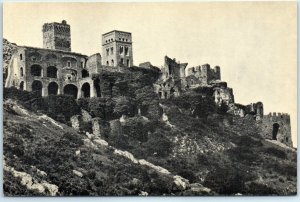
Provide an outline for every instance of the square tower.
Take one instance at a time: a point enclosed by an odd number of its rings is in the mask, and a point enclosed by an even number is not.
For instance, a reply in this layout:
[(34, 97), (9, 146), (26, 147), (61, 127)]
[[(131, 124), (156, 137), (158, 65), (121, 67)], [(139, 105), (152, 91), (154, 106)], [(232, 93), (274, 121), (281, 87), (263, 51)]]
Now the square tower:
[(71, 40), (70, 27), (64, 19), (61, 23), (54, 22), (52, 23), (45, 23), (43, 26), (43, 47), (47, 49), (51, 49), (67, 51), (71, 52)]
[(119, 65), (120, 66), (125, 66), (129, 67), (133, 66), (132, 44), (132, 38), (131, 33), (127, 32), (119, 31), (115, 30), (110, 32), (109, 32), (102, 35), (102, 56), (103, 60), (102, 64), (107, 66), (111, 66), (115, 67)]

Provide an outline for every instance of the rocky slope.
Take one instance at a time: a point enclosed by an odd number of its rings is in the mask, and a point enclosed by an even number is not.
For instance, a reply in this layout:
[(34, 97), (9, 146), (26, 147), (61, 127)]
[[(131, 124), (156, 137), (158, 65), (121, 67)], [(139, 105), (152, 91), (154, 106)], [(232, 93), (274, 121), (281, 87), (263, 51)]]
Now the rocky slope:
[(17, 45), (14, 43), (10, 43), (7, 39), (3, 39), (3, 68), (4, 82), (7, 74), (7, 68), (8, 66), (13, 53), (15, 52), (16, 48)]
[(80, 195), (241, 195), (296, 195), (296, 153), (294, 149), (278, 145), (260, 138), (259, 134), (245, 134), (243, 128), (238, 128), (231, 115), (214, 112), (209, 114), (205, 120), (201, 116), (193, 117), (188, 106), (177, 104), (184, 102), (179, 99), (186, 97), (180, 97), (176, 100), (170, 100), (160, 104), (163, 110), (162, 119), (154, 121), (142, 115), (122, 118), (122, 133), (114, 134), (113, 130), (99, 136), (91, 134), (85, 128), (79, 131), (48, 116), (24, 106), (17, 98), (11, 99), (6, 96), (4, 103), (4, 194), (9, 195), (47, 195), (51, 196)]

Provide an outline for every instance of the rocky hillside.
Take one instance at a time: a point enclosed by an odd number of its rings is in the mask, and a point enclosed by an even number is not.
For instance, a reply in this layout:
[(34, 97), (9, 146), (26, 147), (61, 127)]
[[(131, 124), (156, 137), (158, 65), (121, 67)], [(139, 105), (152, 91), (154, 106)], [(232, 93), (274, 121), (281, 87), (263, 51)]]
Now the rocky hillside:
[[(162, 102), (148, 94), (148, 99), (139, 100), (145, 90), (129, 97), (125, 94), (111, 98), (99, 98), (79, 100), (72, 103), (69, 96), (55, 96), (44, 98), (37, 98), (34, 94), (14, 89), (5, 89), (4, 96), (4, 191), (6, 195), (56, 195), (60, 196), (71, 195), (292, 195), (296, 194), (296, 153), (294, 149), (276, 144), (271, 141), (262, 139), (255, 129), (255, 121), (250, 131), (248, 126), (254, 120), (250, 117), (239, 118), (226, 114), (223, 110), (216, 107), (203, 90), (191, 91), (179, 97)], [(82, 116), (83, 120), (78, 130), (71, 127), (70, 116)], [(96, 118), (102, 120), (100, 134), (94, 135), (91, 123)], [(60, 110), (66, 117), (56, 116)], [(61, 110), (72, 109), (68, 113)], [(61, 103), (65, 102), (61, 107), (56, 103)]]
[(17, 45), (14, 43), (10, 43), (7, 39), (3, 39), (3, 72), (4, 78), (3, 76), (4, 80), (5, 80), (7, 73), (7, 68), (8, 66), (13, 53), (15, 52), (16, 48)]

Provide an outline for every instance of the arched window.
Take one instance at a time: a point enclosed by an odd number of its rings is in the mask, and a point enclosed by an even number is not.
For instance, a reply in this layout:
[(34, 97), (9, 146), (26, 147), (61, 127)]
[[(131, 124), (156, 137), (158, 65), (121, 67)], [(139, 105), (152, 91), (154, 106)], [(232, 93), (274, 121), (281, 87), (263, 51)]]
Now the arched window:
[(114, 66), (114, 60), (112, 58), (111, 63), (111, 65)]
[(129, 53), (129, 49), (126, 45), (125, 48), (125, 55), (127, 55), (128, 57)]
[(20, 60), (22, 60), (22, 54), (20, 54)]
[(47, 69), (47, 77), (52, 78), (57, 78), (57, 68), (53, 66), (49, 66)]
[(114, 52), (114, 50), (112, 46), (111, 49), (111, 56)]
[(20, 74), (22, 78), (24, 75), (23, 67), (20, 68)]
[(32, 65), (31, 68), (31, 75), (34, 76), (41, 76), (42, 74), (42, 67), (39, 65)]
[(124, 50), (123, 46), (120, 46), (119, 51), (120, 54), (122, 54)]
[(24, 90), (24, 81), (21, 81), (20, 84), (20, 90)]
[(106, 65), (109, 66), (109, 61), (108, 62), (107, 60)]

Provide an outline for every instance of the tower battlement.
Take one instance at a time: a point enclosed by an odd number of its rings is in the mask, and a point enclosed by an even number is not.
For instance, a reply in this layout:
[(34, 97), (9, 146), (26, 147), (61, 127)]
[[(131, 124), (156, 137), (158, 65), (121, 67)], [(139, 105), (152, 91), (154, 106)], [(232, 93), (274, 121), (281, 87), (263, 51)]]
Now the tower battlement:
[(61, 50), (66, 51), (71, 51), (71, 36), (70, 27), (64, 19), (61, 23), (54, 22), (50, 23), (46, 23), (44, 24), (42, 29), (43, 35), (43, 47), (47, 49)]
[(290, 121), (290, 115), (287, 113), (271, 112), (270, 113), (264, 116), (264, 118), (276, 121), (282, 121), (280, 120), (286, 121)]

